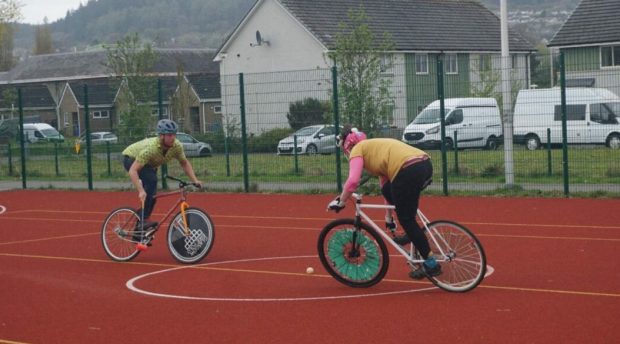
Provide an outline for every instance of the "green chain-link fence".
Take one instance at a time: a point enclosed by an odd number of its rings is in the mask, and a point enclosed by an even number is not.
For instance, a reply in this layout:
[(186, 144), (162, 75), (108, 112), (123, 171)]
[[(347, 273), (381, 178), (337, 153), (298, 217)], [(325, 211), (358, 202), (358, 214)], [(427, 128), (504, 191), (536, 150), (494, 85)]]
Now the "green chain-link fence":
[[(424, 60), (412, 56), (384, 71), (381, 77), (390, 79), (389, 93), (390, 113), (370, 129), (361, 127), (372, 137), (390, 137), (423, 147), (433, 158), (435, 174), (432, 188), (443, 195), (462, 190), (487, 193), (493, 190), (500, 192), (507, 187), (559, 192), (567, 196), (576, 192), (620, 192), (620, 97), (620, 76), (617, 69), (602, 67), (593, 62), (595, 56), (568, 53), (510, 60), (507, 64), (511, 78), (510, 102), (505, 102), (501, 88), (502, 62), (497, 56), (465, 54), (427, 55)], [(181, 125), (188, 152), (196, 173), (210, 188), (245, 191), (338, 191), (347, 174), (347, 162), (334, 145), (335, 129), (353, 118), (338, 91), (340, 86), (337, 69), (314, 69), (304, 71), (219, 76), (219, 102), (206, 103), (181, 96), (172, 97), (170, 81), (157, 80), (157, 94), (152, 102), (141, 104), (149, 108), (136, 128), (123, 126), (126, 110), (119, 104), (101, 108), (98, 101), (110, 88), (81, 85), (75, 113), (57, 113), (47, 116), (39, 116), (22, 103), (29, 87), (13, 85), (19, 92), (17, 111), (2, 114), (3, 121), (0, 127), (0, 182), (19, 182), (24, 189), (36, 181), (83, 183), (84, 188), (130, 186), (121, 164), (121, 152), (129, 143), (153, 134), (156, 120), (170, 117)], [(59, 130), (62, 140), (21, 135), (18, 128), (44, 120)], [(508, 123), (513, 123), (513, 142), (504, 142), (503, 128)], [(87, 140), (85, 133), (112, 132), (109, 140), (98, 137)], [(183, 175), (177, 163), (167, 166), (170, 175)], [(481, 98), (490, 98), (493, 104), (482, 102)], [(438, 100), (438, 105), (434, 110), (431, 103)], [(509, 150), (513, 160), (505, 159)]]

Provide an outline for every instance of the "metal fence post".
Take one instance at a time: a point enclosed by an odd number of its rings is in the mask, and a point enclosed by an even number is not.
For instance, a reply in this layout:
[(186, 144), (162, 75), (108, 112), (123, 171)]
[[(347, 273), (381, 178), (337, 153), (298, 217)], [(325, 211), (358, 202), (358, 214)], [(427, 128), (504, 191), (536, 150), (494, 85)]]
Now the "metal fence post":
[(551, 146), (551, 129), (549, 128), (547, 128), (547, 150), (548, 170), (548, 176), (551, 176), (552, 174), (552, 165)]
[(562, 125), (563, 159), (563, 171), (564, 193), (567, 198), (569, 195), (569, 177), (568, 170), (569, 166), (567, 144), (567, 117), (566, 94), (565, 69), (565, 63), (564, 52), (560, 52), (560, 76), (561, 98)]
[(246, 115), (244, 89), (244, 74), (239, 72), (239, 83), (240, 99), (240, 103), (241, 125), (242, 125), (241, 132), (242, 136), (243, 162), (243, 170), (244, 190), (246, 193), (249, 192), (249, 184), (248, 161), (247, 139), (246, 126)]
[(59, 159), (58, 154), (59, 156), (58, 147), (58, 142), (55, 141), (54, 143), (54, 147), (55, 165), (55, 170), (57, 178), (60, 174), (59, 167)]
[(459, 174), (459, 170), (458, 153), (458, 133), (455, 129), (454, 134), (454, 157), (455, 169), (455, 173), (458, 177)]
[(299, 173), (298, 161), (297, 144), (297, 135), (295, 135), (293, 136), (294, 140), (293, 152), (294, 156), (294, 164), (295, 174), (298, 175)]
[(25, 154), (26, 156), (25, 147), (25, 141), (24, 121), (23, 106), (22, 89), (18, 87), (18, 106), (19, 114), (20, 142), (21, 164), (22, 184), (22, 188), (25, 189), (27, 188), (27, 178), (26, 161)]
[(107, 164), (108, 176), (111, 176), (111, 159), (110, 142), (108, 141), (106, 141), (106, 148)]
[[(338, 96), (337, 67), (333, 65), (332, 70), (332, 92), (334, 117), (334, 121), (335, 135), (339, 135), (340, 127), (339, 120), (339, 105)], [(342, 183), (341, 160), (340, 150), (337, 146), (335, 150), (336, 166), (336, 178), (337, 188), (338, 192), (342, 192)]]
[[(163, 108), (162, 87), (162, 83), (160, 78), (157, 79), (158, 101), (158, 120), (164, 119), (163, 118)], [(167, 189), (167, 181), (166, 177), (167, 173), (167, 164), (163, 164), (161, 167), (161, 179), (162, 187), (163, 189)]]
[(93, 191), (92, 161), (91, 141), (90, 134), (89, 108), (88, 91), (88, 85), (84, 84), (83, 88), (84, 92), (84, 115), (85, 127), (86, 131), (85, 135), (87, 147), (87, 167), (88, 189)]
[(11, 145), (12, 144), (8, 143), (8, 150), (7, 154), (8, 160), (9, 176), (13, 176), (13, 167), (12, 156)]
[(447, 157), (445, 141), (446, 141), (445, 124), (445, 110), (444, 96), (443, 64), (443, 60), (439, 55), (437, 58), (437, 89), (438, 97), (440, 101), (440, 117), (441, 139), (442, 172), (443, 187), (443, 191), (444, 195), (448, 195), (448, 176)]
[(228, 131), (228, 129), (225, 134), (224, 143), (225, 154), (226, 160), (226, 176), (229, 177), (231, 176), (230, 165), (229, 143)]

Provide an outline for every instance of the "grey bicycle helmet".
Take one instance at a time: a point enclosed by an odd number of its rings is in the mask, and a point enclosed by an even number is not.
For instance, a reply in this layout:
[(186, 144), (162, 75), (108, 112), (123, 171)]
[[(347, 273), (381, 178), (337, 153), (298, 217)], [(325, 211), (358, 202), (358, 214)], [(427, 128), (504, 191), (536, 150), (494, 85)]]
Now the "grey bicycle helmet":
[(160, 134), (176, 134), (178, 130), (178, 126), (174, 121), (167, 119), (163, 119), (158, 121), (157, 128), (157, 133)]

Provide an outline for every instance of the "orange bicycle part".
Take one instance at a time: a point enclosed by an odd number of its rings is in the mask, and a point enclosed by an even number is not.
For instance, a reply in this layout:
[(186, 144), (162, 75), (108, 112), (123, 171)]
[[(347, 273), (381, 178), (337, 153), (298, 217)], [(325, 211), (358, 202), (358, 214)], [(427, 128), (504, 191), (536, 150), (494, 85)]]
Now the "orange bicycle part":
[(185, 210), (189, 207), (189, 205), (186, 201), (182, 201), (180, 205), (181, 212), (184, 226), (184, 234), (185, 236), (189, 236), (189, 230), (188, 226), (187, 217)]

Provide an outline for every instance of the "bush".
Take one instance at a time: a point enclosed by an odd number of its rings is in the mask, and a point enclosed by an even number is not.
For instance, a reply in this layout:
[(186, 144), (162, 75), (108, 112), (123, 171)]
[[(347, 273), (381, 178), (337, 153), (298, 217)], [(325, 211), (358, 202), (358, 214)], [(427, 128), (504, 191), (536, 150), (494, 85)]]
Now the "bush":
[(277, 145), (280, 140), (286, 137), (292, 133), (292, 129), (288, 128), (276, 128), (264, 132), (257, 136), (253, 136), (248, 139), (248, 151), (254, 153), (276, 153), (277, 149)]
[[(276, 153), (277, 145), (280, 140), (288, 136), (293, 132), (291, 128), (276, 128), (264, 132), (259, 135), (248, 135), (248, 153)], [(195, 136), (198, 140), (203, 141), (211, 145), (215, 153), (225, 153), (225, 136), (223, 131), (218, 131)], [(241, 153), (243, 149), (242, 145), (242, 141), (240, 137), (228, 138), (228, 153)]]
[(314, 125), (318, 123), (323, 123), (325, 113), (330, 111), (330, 102), (323, 102), (314, 98), (306, 98), (302, 100), (289, 104), (289, 113), (286, 114), (290, 127), (297, 130), (307, 126)]

